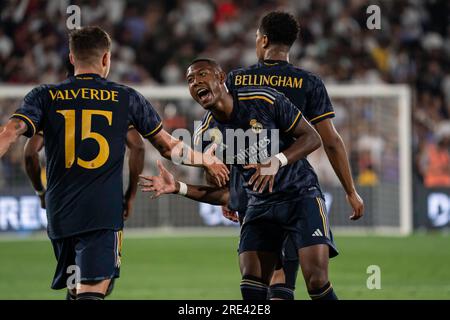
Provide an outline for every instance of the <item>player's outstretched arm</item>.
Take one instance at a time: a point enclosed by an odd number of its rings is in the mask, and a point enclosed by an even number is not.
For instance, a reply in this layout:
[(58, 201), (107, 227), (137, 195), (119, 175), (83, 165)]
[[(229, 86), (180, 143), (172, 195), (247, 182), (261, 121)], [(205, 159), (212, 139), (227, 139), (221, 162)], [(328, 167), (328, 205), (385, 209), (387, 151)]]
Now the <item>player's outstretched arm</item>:
[(16, 142), (18, 137), (27, 131), (27, 126), (24, 121), (16, 118), (12, 118), (14, 119), (10, 119), (0, 132), (0, 159), (6, 153), (11, 145)]
[(172, 137), (169, 133), (162, 129), (159, 133), (149, 138), (149, 140), (162, 156), (172, 161), (176, 159), (183, 159), (182, 163), (189, 166), (204, 167), (206, 171), (212, 175), (219, 187), (225, 186), (229, 178), (229, 171), (226, 165), (214, 155), (215, 148), (210, 148), (209, 152), (201, 153), (194, 150), (186, 145), (181, 141)]
[(41, 167), (39, 161), (39, 151), (43, 148), (44, 144), (44, 140), (43, 135), (37, 134), (26, 142), (24, 149), (24, 160), (26, 172), (36, 193), (39, 197), (41, 202), (41, 207), (45, 210), (45, 189), (42, 183), (41, 176)]
[(267, 185), (269, 186), (269, 192), (272, 192), (275, 176), (281, 166), (293, 163), (304, 158), (321, 146), (321, 140), (319, 135), (315, 129), (311, 126), (309, 122), (303, 120), (298, 122), (291, 134), (296, 138), (295, 142), (282, 152), (272, 157), (264, 163), (260, 164), (250, 164), (244, 167), (246, 169), (254, 169), (256, 170), (249, 181), (249, 185), (253, 186), (253, 190), (261, 193), (265, 190)]
[(221, 188), (209, 186), (202, 186), (186, 184), (175, 180), (174, 176), (162, 165), (161, 161), (157, 162), (160, 173), (159, 176), (141, 176), (142, 180), (139, 184), (142, 188), (142, 192), (153, 192), (153, 199), (158, 197), (163, 194), (179, 194), (196, 201), (203, 202), (215, 205), (227, 205), (229, 200), (229, 192), (228, 187)]
[(125, 220), (129, 218), (131, 214), (133, 202), (135, 198), (138, 186), (139, 179), (139, 175), (142, 173), (144, 165), (145, 147), (144, 143), (140, 135), (136, 129), (129, 129), (127, 135), (126, 144), (130, 151), (129, 156), (129, 181), (127, 189), (124, 198), (124, 211), (123, 216)]
[(364, 213), (364, 204), (362, 199), (357, 192), (354, 183), (351, 173), (350, 167), (347, 154), (343, 140), (335, 128), (331, 119), (325, 119), (315, 125), (316, 128), (322, 139), (324, 148), (328, 158), (346, 193), (347, 200), (351, 206), (353, 211), (350, 217), (351, 220), (356, 220), (362, 217)]

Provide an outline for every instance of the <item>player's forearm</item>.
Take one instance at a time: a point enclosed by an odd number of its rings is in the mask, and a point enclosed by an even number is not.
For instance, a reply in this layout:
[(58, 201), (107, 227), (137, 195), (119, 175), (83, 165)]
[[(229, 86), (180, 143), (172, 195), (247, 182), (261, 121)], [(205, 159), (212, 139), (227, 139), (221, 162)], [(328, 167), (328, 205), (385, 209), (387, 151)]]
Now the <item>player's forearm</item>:
[(150, 141), (155, 147), (159, 152), (161, 156), (173, 162), (183, 163), (184, 165), (200, 167), (204, 166), (203, 161), (202, 153), (193, 150), (189, 146), (185, 145), (181, 140), (176, 139), (166, 132), (162, 131), (161, 133), (151, 139)]
[(2, 157), (8, 150), (11, 145), (16, 142), (19, 136), (26, 132), (27, 126), (22, 120), (16, 119), (11, 119), (6, 125), (0, 133), (0, 157)]
[[(198, 185), (193, 185), (187, 184), (187, 192), (184, 196), (190, 199), (201, 202), (208, 203), (214, 205), (227, 205), (229, 198), (229, 192), (228, 187), (219, 188), (215, 187), (206, 186)], [(175, 194), (179, 192), (180, 188), (180, 182), (176, 181), (176, 189)]]
[(345, 191), (348, 195), (356, 192), (347, 155), (346, 149), (341, 137), (337, 134), (331, 143), (324, 144), (324, 148), (328, 158)]
[(144, 165), (144, 160), (145, 152), (144, 148), (137, 147), (135, 148), (130, 148), (129, 161), (129, 180), (128, 187), (126, 192), (126, 196), (130, 198), (134, 198), (137, 192), (139, 179), (139, 175), (142, 173)]
[(30, 180), (33, 187), (36, 191), (43, 191), (44, 187), (41, 180), (41, 168), (39, 162), (39, 157), (37, 153), (33, 154), (25, 154), (25, 166), (26, 172)]
[(296, 140), (293, 144), (282, 152), (287, 159), (289, 165), (290, 164), (304, 158), (311, 153), (316, 150), (321, 146), (321, 141), (320, 137), (316, 131), (311, 127), (312, 130), (308, 130), (297, 135)]

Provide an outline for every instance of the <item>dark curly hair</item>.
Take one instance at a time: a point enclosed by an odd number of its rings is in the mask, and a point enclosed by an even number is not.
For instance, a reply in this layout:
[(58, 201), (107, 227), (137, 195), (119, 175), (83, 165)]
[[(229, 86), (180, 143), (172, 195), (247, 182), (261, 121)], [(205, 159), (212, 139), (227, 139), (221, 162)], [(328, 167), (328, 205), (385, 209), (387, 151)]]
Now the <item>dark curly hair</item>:
[(292, 14), (286, 12), (277, 11), (271, 12), (263, 17), (260, 24), (259, 28), (260, 32), (268, 37), (269, 43), (276, 44), (280, 44), (285, 45), (291, 47), (297, 38), (299, 31), (299, 25), (295, 18)]

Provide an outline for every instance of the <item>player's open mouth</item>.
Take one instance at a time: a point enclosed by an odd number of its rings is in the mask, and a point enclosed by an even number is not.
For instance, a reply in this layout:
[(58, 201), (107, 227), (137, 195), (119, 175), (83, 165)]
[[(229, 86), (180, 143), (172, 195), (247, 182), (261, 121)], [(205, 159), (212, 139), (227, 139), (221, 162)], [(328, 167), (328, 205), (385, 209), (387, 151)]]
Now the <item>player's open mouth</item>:
[(211, 93), (208, 89), (204, 88), (200, 88), (197, 92), (197, 95), (200, 101), (201, 102), (205, 102), (209, 99), (211, 98)]

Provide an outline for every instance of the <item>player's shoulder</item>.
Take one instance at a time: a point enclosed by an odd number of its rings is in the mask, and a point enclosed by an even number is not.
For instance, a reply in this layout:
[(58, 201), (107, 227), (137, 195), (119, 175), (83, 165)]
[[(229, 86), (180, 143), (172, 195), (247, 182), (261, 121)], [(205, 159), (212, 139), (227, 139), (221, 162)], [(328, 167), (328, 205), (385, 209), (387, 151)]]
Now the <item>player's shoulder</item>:
[(112, 81), (104, 79), (105, 83), (106, 86), (111, 89), (121, 91), (128, 95), (128, 96), (130, 100), (130, 104), (134, 104), (137, 103), (141, 104), (145, 104), (146, 98), (140, 92), (133, 88), (124, 84), (119, 83)]
[(241, 74), (245, 74), (249, 72), (258, 68), (260, 66), (257, 64), (253, 64), (253, 65), (246, 67), (242, 67), (234, 69), (229, 72), (229, 76), (233, 76)]
[(296, 74), (299, 77), (303, 78), (303, 82), (312, 87), (314, 87), (318, 85), (323, 85), (323, 81), (319, 75), (313, 72), (291, 64), (289, 64), (289, 68), (291, 72)]
[(29, 91), (25, 97), (26, 102), (28, 100), (36, 101), (38, 99), (44, 99), (48, 97), (49, 95), (49, 91), (54, 88), (55, 88), (59, 85), (57, 84), (41, 84), (37, 86), (36, 86)]
[[(275, 89), (270, 87), (252, 86), (247, 86), (243, 87), (240, 87), (235, 90), (235, 93), (238, 99), (239, 100), (243, 101), (256, 99), (265, 101), (273, 104), (277, 99), (285, 97), (283, 93)], [(268, 99), (261, 99), (261, 97), (266, 98)]]
[(100, 82), (101, 80), (104, 84), (106, 86), (112, 89), (122, 90), (131, 95), (138, 96), (142, 95), (138, 92), (138, 91), (133, 88), (129, 86), (124, 84), (118, 83), (117, 82), (105, 79), (101, 79)]

